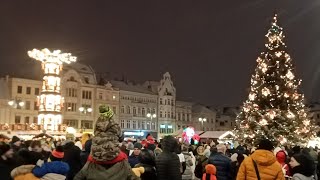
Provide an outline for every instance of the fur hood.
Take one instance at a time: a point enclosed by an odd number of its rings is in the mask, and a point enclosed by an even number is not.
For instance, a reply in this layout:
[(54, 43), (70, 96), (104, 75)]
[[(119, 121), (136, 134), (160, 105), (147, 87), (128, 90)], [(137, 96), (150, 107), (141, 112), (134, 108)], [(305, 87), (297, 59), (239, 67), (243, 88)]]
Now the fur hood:
[(66, 178), (66, 176), (59, 174), (53, 173), (49, 173), (47, 174), (41, 178), (39, 179), (44, 180), (65, 180)]
[(23, 165), (18, 167), (17, 167), (11, 171), (11, 177), (13, 177), (13, 178), (19, 175), (28, 174), (26, 173), (31, 173), (33, 168), (36, 166), (34, 165)]

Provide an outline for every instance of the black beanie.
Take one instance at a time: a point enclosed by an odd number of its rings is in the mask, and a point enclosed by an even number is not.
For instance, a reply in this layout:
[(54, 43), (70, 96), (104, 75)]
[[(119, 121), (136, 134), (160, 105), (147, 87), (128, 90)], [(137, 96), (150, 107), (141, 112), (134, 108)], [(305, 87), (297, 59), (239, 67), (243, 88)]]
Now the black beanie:
[(20, 141), (20, 140), (17, 136), (13, 136), (11, 142), (12, 144), (18, 141)]
[(10, 150), (10, 145), (7, 144), (2, 142), (1, 144), (0, 142), (0, 156), (1, 156), (6, 153), (6, 152)]
[(273, 145), (271, 141), (267, 139), (264, 139), (260, 140), (260, 141), (258, 145), (258, 149), (261, 149), (271, 151), (274, 149)]
[(140, 143), (135, 143), (134, 146), (134, 148), (136, 148), (140, 150), (142, 149), (142, 144)]

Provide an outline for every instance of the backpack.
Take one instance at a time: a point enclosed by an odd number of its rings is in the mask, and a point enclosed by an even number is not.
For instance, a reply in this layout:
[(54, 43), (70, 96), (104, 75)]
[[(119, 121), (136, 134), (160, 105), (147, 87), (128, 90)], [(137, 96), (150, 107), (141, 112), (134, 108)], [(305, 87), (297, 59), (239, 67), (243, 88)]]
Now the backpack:
[(197, 165), (195, 167), (195, 175), (196, 177), (201, 179), (203, 175), (204, 170), (203, 169), (202, 163), (206, 161), (207, 159), (206, 157), (204, 160), (200, 161), (198, 161)]

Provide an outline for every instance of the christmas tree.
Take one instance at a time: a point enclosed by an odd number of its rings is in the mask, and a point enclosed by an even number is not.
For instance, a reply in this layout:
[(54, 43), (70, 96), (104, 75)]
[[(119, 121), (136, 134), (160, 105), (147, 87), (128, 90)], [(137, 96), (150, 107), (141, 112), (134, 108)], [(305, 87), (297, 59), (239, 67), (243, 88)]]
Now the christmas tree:
[(261, 138), (267, 138), (274, 142), (278, 142), (282, 143), (305, 142), (314, 135), (313, 128), (313, 123), (308, 119), (306, 109), (304, 103), (304, 95), (299, 92), (299, 87), (302, 81), (294, 76), (294, 68), (290, 57), (286, 50), (286, 46), (284, 42), (284, 37), (283, 30), (277, 23), (277, 15), (275, 15), (271, 24), (271, 27), (266, 35), (265, 52), (261, 53), (257, 60), (258, 64), (254, 74), (251, 79), (251, 86), (248, 99), (244, 103), (242, 108), (236, 120), (236, 127), (235, 131), (237, 142), (244, 144), (253, 144)]

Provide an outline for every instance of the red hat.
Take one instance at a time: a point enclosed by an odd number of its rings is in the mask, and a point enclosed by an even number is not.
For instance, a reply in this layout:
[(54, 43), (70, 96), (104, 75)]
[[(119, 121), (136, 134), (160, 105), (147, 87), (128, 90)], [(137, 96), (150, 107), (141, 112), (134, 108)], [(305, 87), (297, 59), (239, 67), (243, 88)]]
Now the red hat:
[(148, 143), (150, 144), (154, 144), (155, 142), (155, 141), (152, 135), (149, 135), (147, 138)]
[(62, 159), (64, 156), (64, 152), (60, 152), (56, 150), (53, 150), (52, 152), (52, 156), (56, 157), (54, 158)]

